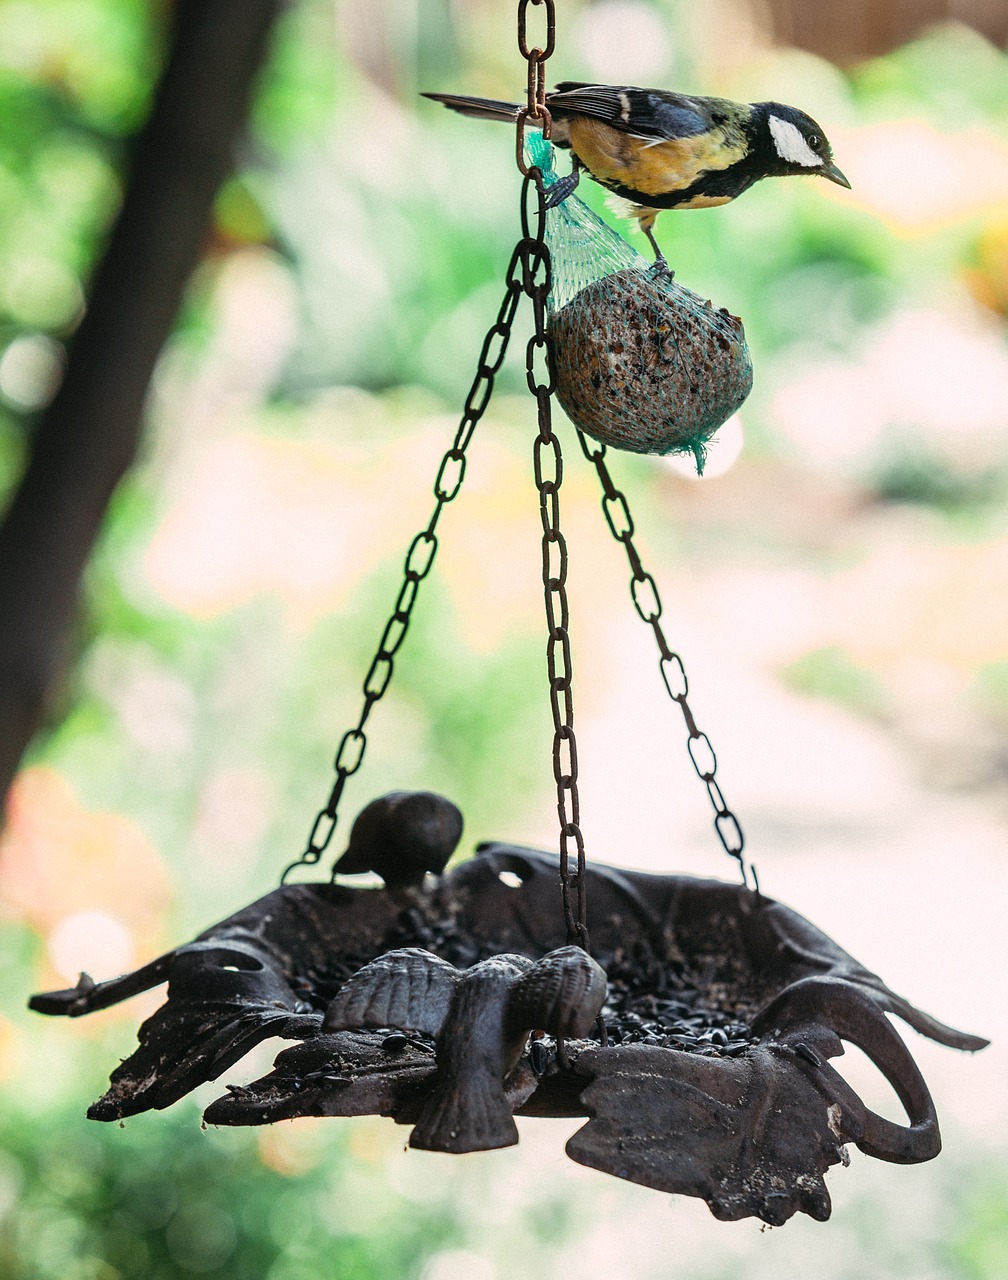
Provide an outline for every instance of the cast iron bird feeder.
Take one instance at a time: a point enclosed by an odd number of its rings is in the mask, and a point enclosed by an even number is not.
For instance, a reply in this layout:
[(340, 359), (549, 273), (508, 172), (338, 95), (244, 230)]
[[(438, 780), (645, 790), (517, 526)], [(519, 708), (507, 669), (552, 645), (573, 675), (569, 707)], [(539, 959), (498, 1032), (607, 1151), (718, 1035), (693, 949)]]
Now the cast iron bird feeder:
[[(215, 1125), (259, 1125), (302, 1116), (384, 1115), (411, 1126), (411, 1146), (455, 1153), (504, 1147), (519, 1140), (512, 1116), (589, 1117), (567, 1143), (567, 1154), (580, 1163), (659, 1190), (700, 1196), (722, 1220), (752, 1216), (779, 1225), (799, 1210), (824, 1221), (831, 1211), (823, 1174), (854, 1144), (867, 1154), (900, 1164), (929, 1160), (941, 1149), (937, 1118), (926, 1084), (887, 1012), (944, 1046), (976, 1051), (987, 1041), (955, 1031), (916, 1009), (799, 914), (742, 884), (631, 872), (593, 863), (586, 875), (592, 910), (592, 955), (567, 944), (555, 905), (558, 866), (552, 855), (504, 844), (482, 844), (473, 859), (442, 873), (458, 811), (437, 796), (373, 801), (355, 827), (385, 828), (378, 843), (351, 840), (350, 856), (362, 870), (387, 869), (389, 848), (398, 850), (395, 885), (299, 884), (284, 886), (132, 974), (33, 997), (34, 1010), (79, 1017), (167, 981), (167, 1000), (140, 1028), (138, 1049), (113, 1072), (109, 1090), (87, 1113), (106, 1122), (166, 1106), (233, 1067), (254, 1045), (273, 1036), (297, 1042), (278, 1054), (272, 1072), (248, 1085), (233, 1085), (206, 1109), (205, 1120)], [(871, 1112), (831, 1064), (845, 1040), (862, 1048), (890, 1083), (907, 1111), (906, 1126)], [(609, 1043), (603, 1048), (593, 1024), (601, 1011)], [(449, 834), (439, 847), (428, 837), (431, 825)], [(557, 1036), (566, 1037), (564, 1065), (557, 1060)], [(431, 820), (424, 831), (413, 819), (424, 809)]]
[[(371, 802), (357, 817), (331, 883), (287, 884), (129, 975), (34, 996), (33, 1010), (76, 1018), (167, 982), (167, 1000), (139, 1029), (139, 1048), (111, 1074), (109, 1090), (87, 1112), (105, 1122), (169, 1106), (199, 1085), (217, 1079), (270, 1036), (292, 1041), (266, 1077), (228, 1090), (204, 1111), (207, 1123), (256, 1126), (301, 1116), (383, 1115), (411, 1127), (411, 1146), (459, 1154), (517, 1143), (515, 1115), (587, 1118), (566, 1144), (574, 1160), (648, 1187), (702, 1197), (718, 1218), (782, 1223), (799, 1210), (824, 1221), (831, 1211), (823, 1174), (854, 1145), (873, 1157), (902, 1164), (929, 1160), (940, 1148), (937, 1117), (926, 1084), (887, 1013), (946, 1046), (973, 1052), (988, 1043), (924, 1015), (797, 913), (764, 895), (743, 859), (743, 833), (720, 788), (714, 751), (690, 709), (685, 668), (665, 637), (657, 585), (638, 554), (628, 503), (607, 468), (605, 440), (635, 449), (689, 447), (700, 461), (709, 434), (748, 390), (750, 370), (741, 326), (668, 281), (645, 282), (641, 268), (607, 248), (616, 281), (587, 296), (585, 278), (552, 274), (551, 250), (597, 231), (574, 205), (562, 217), (549, 208), (543, 170), (525, 163), (525, 124), (549, 125), (543, 68), (553, 46), (553, 0), (540, 0), (549, 20), (541, 46), (526, 38), (527, 0), (519, 0), (519, 46), (528, 63), (528, 106), (519, 116), (516, 155), (524, 176), (521, 237), (509, 265), (504, 300), (485, 340), (459, 428), (437, 474), (433, 515), (407, 552), (402, 585), (363, 685), (363, 708), (337, 749), (335, 783), (293, 868), (317, 864), (333, 839), (344, 785), (363, 761), (369, 715), (386, 691), (424, 579), (433, 566), (442, 511), (461, 489), (469, 443), (489, 401), (522, 295), (532, 302), (534, 329), (525, 364), (539, 419), (533, 457), (540, 509), (554, 772), (560, 821), (559, 856), (504, 844), (481, 844), (472, 860), (445, 871), (462, 833), (462, 815), (450, 801), (428, 792), (396, 792)], [(566, 585), (567, 549), (560, 527), (561, 448), (551, 423), (556, 345), (566, 346), (567, 400), (576, 422), (596, 372), (605, 395), (590, 408), (578, 438), (602, 485), (605, 520), (627, 555), (635, 610), (655, 635), (663, 684), (686, 724), (688, 753), (712, 803), (716, 836), (742, 869), (743, 883), (638, 873), (586, 861), (580, 825)], [(873, 1113), (831, 1065), (846, 1041), (862, 1048), (893, 1088), (908, 1115), (904, 1126)], [(650, 370), (654, 415), (630, 441), (612, 417), (640, 400), (620, 353), (605, 347), (632, 311), (632, 361)], [(345, 882), (364, 872), (381, 876), (381, 888)]]

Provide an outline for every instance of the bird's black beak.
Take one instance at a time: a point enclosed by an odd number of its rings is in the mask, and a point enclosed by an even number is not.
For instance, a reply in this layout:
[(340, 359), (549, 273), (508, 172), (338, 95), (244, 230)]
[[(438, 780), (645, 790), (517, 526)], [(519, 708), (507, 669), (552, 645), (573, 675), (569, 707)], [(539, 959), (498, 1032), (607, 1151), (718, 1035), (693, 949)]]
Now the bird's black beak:
[(831, 162), (818, 170), (819, 175), (824, 177), (837, 184), (847, 189), (851, 189), (851, 184), (838, 166)]

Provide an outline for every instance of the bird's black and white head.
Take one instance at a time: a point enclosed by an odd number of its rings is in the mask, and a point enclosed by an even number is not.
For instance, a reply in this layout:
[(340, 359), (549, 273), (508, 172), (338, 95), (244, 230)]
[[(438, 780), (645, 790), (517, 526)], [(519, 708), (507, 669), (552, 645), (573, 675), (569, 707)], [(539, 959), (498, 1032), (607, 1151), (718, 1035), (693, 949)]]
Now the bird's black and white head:
[(754, 109), (761, 137), (761, 150), (768, 168), (768, 173), (774, 175), (819, 175), (848, 189), (851, 185), (833, 160), (832, 150), (823, 130), (811, 117), (798, 109), (781, 104), (772, 102), (756, 104)]

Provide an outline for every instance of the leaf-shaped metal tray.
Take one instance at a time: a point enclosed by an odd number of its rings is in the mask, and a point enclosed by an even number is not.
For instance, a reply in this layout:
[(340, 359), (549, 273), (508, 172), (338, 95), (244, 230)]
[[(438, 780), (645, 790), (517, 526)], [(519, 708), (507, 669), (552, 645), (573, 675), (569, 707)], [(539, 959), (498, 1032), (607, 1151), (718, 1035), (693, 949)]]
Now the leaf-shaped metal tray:
[[(139, 1028), (139, 1048), (112, 1073), (109, 1091), (88, 1110), (93, 1119), (110, 1120), (169, 1105), (203, 1082), (217, 1078), (262, 1040), (276, 1036), (301, 1042), (278, 1055), (272, 1073), (248, 1086), (233, 1086), (204, 1113), (213, 1124), (261, 1124), (301, 1115), (382, 1114), (415, 1125), (414, 1145), (462, 1152), (518, 1141), (507, 1114), (589, 1117), (567, 1144), (568, 1155), (584, 1164), (651, 1187), (703, 1197), (718, 1218), (756, 1217), (778, 1225), (800, 1210), (822, 1220), (831, 1212), (823, 1175), (853, 1144), (883, 1160), (908, 1163), (931, 1159), (941, 1149), (937, 1118), (926, 1084), (887, 1012), (939, 1043), (973, 1052), (988, 1042), (945, 1026), (904, 1000), (800, 915), (755, 891), (711, 880), (634, 873), (596, 864), (587, 870), (593, 956), (609, 978), (602, 1015), (609, 1037), (565, 1040), (560, 1061), (546, 1015), (528, 1039), (547, 987), (553, 990), (553, 1031), (588, 1026), (602, 998), (601, 980), (571, 964), (564, 946), (556, 858), (528, 849), (489, 843), (472, 860), (412, 887), (360, 888), (326, 884), (284, 886), (132, 974), (97, 984), (83, 974), (77, 988), (34, 996), (30, 1006), (41, 1013), (79, 1016), (168, 981), (168, 1001)], [(830, 1064), (846, 1040), (861, 1047), (888, 1080), (906, 1109), (908, 1124), (899, 1125), (870, 1111)], [(403, 969), (391, 952), (408, 949), (411, 988), (393, 998), (370, 999), (386, 975)], [(358, 1027), (367, 1002), (413, 1027)], [(557, 1003), (556, 981), (574, 993), (592, 992), (591, 1015)], [(437, 1016), (412, 1013), (426, 985), (438, 1003)], [(435, 957), (464, 972), (448, 980)], [(545, 965), (530, 976), (529, 959)]]

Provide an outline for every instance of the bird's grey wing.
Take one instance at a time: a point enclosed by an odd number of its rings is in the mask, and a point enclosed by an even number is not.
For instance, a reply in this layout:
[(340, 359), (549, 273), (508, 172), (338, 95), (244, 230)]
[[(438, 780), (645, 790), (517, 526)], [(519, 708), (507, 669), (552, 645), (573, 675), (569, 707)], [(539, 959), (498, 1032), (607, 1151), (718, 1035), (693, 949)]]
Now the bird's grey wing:
[(624, 87), (564, 82), (548, 98), (549, 109), (559, 108), (600, 120), (618, 130), (640, 137), (658, 140), (692, 136), (704, 133), (711, 127), (710, 115), (704, 110), (702, 100), (670, 92)]
[(420, 1031), (432, 1036), (438, 1035), (448, 1009), (458, 974), (455, 968), (434, 954), (419, 948), (404, 948), (386, 953), (368, 964), (347, 980), (327, 1009), (322, 1028), (325, 1032), (365, 1027), (393, 1027)]
[(546, 1031), (554, 1035), (579, 1038), (587, 1035), (601, 1010), (607, 991), (606, 974), (590, 956), (579, 947), (567, 946), (548, 953), (515, 982), (509, 1008), (509, 1016), (517, 1026)]

